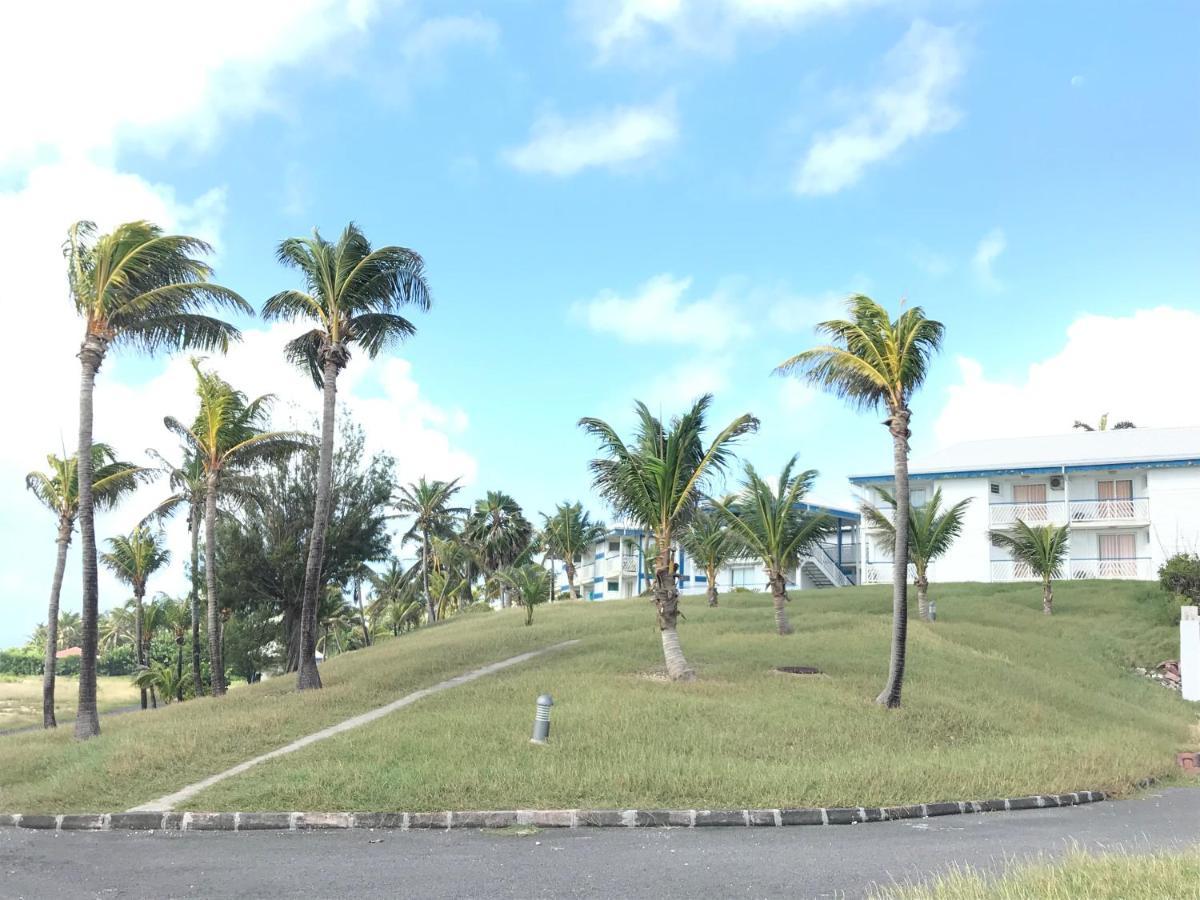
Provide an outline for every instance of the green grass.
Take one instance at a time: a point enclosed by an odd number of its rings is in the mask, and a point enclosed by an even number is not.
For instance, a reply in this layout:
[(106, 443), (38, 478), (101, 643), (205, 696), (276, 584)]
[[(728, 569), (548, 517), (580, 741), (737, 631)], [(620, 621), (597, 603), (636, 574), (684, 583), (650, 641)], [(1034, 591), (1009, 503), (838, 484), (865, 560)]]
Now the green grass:
[(1095, 856), (1078, 850), (1060, 862), (1040, 862), (1019, 867), (1004, 877), (995, 879), (969, 869), (955, 871), (926, 886), (891, 890), (878, 895), (889, 900), (1078, 900), (1197, 900), (1200, 896), (1200, 846), (1181, 851), (1139, 855), (1118, 853)]
[[(112, 811), (145, 802), (283, 743), (476, 666), (575, 637), (581, 644), (427, 699), (365, 727), (255, 768), (197, 795), (189, 808), (219, 810), (423, 810), (531, 807), (672, 807), (873, 805), (1092, 789), (1126, 791), (1140, 778), (1170, 774), (1175, 750), (1194, 744), (1198, 708), (1127, 670), (1175, 656), (1176, 632), (1165, 605), (1143, 585), (1075, 582), (1059, 587), (1054, 618), (1043, 617), (1037, 587), (952, 584), (937, 590), (940, 618), (933, 626), (912, 622), (909, 673), (902, 710), (886, 711), (871, 702), (884, 681), (890, 625), (888, 590), (878, 587), (797, 593), (790, 611), (798, 633), (783, 639), (773, 633), (769, 597), (731, 594), (713, 611), (699, 597), (684, 600), (683, 645), (700, 678), (686, 685), (656, 679), (662, 657), (652, 610), (646, 600), (540, 606), (533, 628), (523, 627), (521, 610), (468, 617), (333, 659), (322, 667), (326, 690), (298, 695), (290, 677), (244, 688), (223, 699), (193, 701), (144, 717), (108, 719), (101, 738), (80, 745), (65, 731), (0, 737), (0, 811)], [(528, 744), (535, 696), (554, 693), (552, 743), (544, 748)], [(776, 665), (816, 665), (827, 675), (804, 679), (772, 672)]]
[[(42, 724), (42, 676), (6, 676), (0, 679), (0, 732), (15, 728)], [(98, 704), (101, 711), (137, 704), (140, 696), (139, 691), (132, 686), (128, 676), (109, 677), (101, 676), (98, 680)], [(72, 726), (74, 720), (78, 690), (78, 678), (60, 676), (56, 679), (55, 700), (55, 716), (60, 725)], [(3, 753), (0, 749), (0, 760)]]

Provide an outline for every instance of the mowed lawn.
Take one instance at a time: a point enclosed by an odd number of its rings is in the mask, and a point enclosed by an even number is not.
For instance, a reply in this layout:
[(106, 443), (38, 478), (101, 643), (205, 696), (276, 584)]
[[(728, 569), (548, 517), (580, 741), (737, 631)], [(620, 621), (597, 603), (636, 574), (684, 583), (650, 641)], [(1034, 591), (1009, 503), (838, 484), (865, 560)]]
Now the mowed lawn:
[[(885, 678), (890, 622), (888, 591), (879, 587), (797, 593), (790, 607), (796, 634), (775, 636), (768, 596), (731, 593), (713, 610), (699, 597), (684, 600), (683, 645), (700, 678), (692, 684), (671, 684), (660, 678), (661, 650), (651, 605), (647, 600), (543, 605), (528, 629), (519, 610), (468, 616), (332, 660), (322, 667), (325, 691), (298, 695), (289, 677), (242, 689), (219, 702), (205, 698), (143, 716), (104, 720), (102, 738), (76, 745), (67, 730), (0, 738), (0, 811), (112, 811), (140, 804), (302, 735), (474, 667), (574, 637), (582, 643), (427, 699), (369, 725), (258, 767), (199, 794), (187, 806), (207, 810), (423, 810), (548, 807), (858, 806), (1094, 789), (1126, 792), (1139, 778), (1171, 774), (1176, 750), (1196, 743), (1199, 707), (1127, 671), (1131, 664), (1154, 664), (1178, 653), (1166, 602), (1148, 585), (1078, 581), (1060, 585), (1053, 618), (1042, 616), (1037, 586), (952, 585), (936, 588), (940, 620), (910, 625), (910, 671), (902, 710), (886, 711), (872, 703)], [(528, 744), (535, 697), (546, 690), (555, 696), (551, 745)], [(779, 665), (817, 665), (825, 675), (799, 678), (771, 671)]]
[[(3, 675), (0, 679), (0, 732), (28, 726), (40, 726), (43, 720), (42, 703), (42, 677), (36, 676), (15, 678)], [(98, 677), (98, 705), (102, 712), (139, 703), (140, 695), (128, 676), (112, 677)], [(78, 693), (78, 678), (60, 676), (56, 679), (55, 702), (55, 716), (60, 725), (73, 726)], [(4, 752), (0, 749), (0, 760)]]

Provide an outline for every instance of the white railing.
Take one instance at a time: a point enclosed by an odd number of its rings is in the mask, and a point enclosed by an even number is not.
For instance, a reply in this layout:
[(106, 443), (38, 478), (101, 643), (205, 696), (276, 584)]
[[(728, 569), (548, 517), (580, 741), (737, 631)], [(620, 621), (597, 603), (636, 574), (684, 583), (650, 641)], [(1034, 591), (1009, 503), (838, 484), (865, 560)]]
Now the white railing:
[(1044, 502), (994, 502), (989, 505), (989, 516), (991, 527), (1001, 527), (1013, 525), (1019, 520), (1031, 525), (1052, 524), (1064, 524), (1066, 520), (1066, 510), (1064, 501), (1048, 501)]
[(800, 569), (806, 564), (811, 564), (827, 578), (833, 586), (842, 587), (852, 584), (851, 580), (821, 548), (817, 547), (812, 550), (811, 555), (802, 558), (800, 562)]
[(991, 582), (1012, 582), (1040, 580), (1027, 564), (1010, 560), (990, 560)]
[(615, 554), (605, 558), (603, 569), (605, 576), (615, 576), (623, 574), (636, 574), (638, 570), (638, 559), (636, 555), (627, 555)]
[(1073, 559), (1069, 564), (1072, 579), (1125, 579), (1152, 580), (1151, 561), (1147, 556), (1138, 558), (1112, 559)]
[(1071, 522), (1122, 521), (1149, 521), (1149, 498), (1126, 498), (1127, 499), (1081, 500), (1071, 500), (1070, 505)]
[[(888, 560), (881, 562), (870, 562), (865, 564), (863, 570), (863, 584), (892, 583), (894, 570), (894, 564)], [(908, 582), (914, 582), (916, 577), (916, 566), (910, 563), (908, 567)]]
[(639, 560), (637, 556), (626, 556), (622, 558), (621, 569), (623, 574), (636, 574), (639, 570)]

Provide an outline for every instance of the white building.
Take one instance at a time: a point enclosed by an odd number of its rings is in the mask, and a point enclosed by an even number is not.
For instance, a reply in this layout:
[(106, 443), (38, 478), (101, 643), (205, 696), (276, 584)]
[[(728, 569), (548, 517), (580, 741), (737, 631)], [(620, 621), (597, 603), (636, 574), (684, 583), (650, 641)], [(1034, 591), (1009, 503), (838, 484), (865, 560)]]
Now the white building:
[[(1200, 428), (1171, 428), (1067, 433), (1053, 436), (990, 440), (958, 444), (910, 463), (911, 502), (922, 505), (940, 487), (944, 507), (970, 497), (963, 532), (947, 555), (930, 566), (930, 580), (996, 582), (1026, 580), (1031, 574), (990, 542), (989, 531), (1004, 529), (1019, 519), (1031, 524), (1070, 525), (1069, 560), (1065, 577), (1155, 579), (1160, 565), (1174, 553), (1200, 551)], [(879, 534), (868, 527), (862, 542), (859, 583), (890, 582), (891, 565), (878, 543)], [(872, 485), (893, 488), (891, 473), (851, 477), (861, 497), (879, 506)]]
[[(637, 527), (623, 525), (614, 527), (586, 553), (576, 560), (576, 587), (584, 600), (606, 600), (638, 596), (651, 587), (652, 576), (645, 555), (654, 538)], [(860, 555), (859, 542), (860, 513), (824, 505), (804, 504), (806, 509), (826, 512), (835, 519), (835, 533), (805, 557), (789, 579), (789, 588), (801, 589), (848, 585), (855, 583)], [(718, 590), (724, 592), (739, 587), (756, 591), (768, 590), (765, 572), (759, 561), (744, 558), (717, 572)], [(701, 594), (707, 591), (707, 575), (682, 549), (677, 549), (677, 562), (681, 576), (679, 587), (681, 594)], [(567, 580), (561, 563), (555, 563), (556, 593), (567, 591)]]

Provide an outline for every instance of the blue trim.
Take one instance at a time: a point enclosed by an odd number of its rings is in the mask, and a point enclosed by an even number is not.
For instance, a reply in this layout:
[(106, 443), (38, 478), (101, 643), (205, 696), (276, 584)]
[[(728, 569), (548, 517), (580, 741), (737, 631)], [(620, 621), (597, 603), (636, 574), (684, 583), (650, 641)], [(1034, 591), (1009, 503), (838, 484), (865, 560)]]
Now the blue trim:
[(598, 583), (605, 581), (605, 576), (595, 576), (593, 580), (593, 584)]
[(707, 575), (697, 575), (693, 578), (695, 583), (707, 583)]
[[(1174, 460), (1098, 463), (1093, 464), (1021, 467), (933, 472), (910, 473), (910, 480), (932, 480), (1013, 475), (1051, 475), (1116, 470), (1172, 468), (1200, 466), (1200, 458), (1184, 458)], [(884, 484), (894, 481), (894, 475), (857, 475), (849, 478), (850, 483), (857, 485)]]
[(603, 559), (605, 555), (605, 551), (595, 552), (594, 559), (598, 560)]
[(856, 512), (823, 505), (813, 504), (801, 501), (794, 504), (794, 506), (808, 512), (825, 512), (837, 518), (843, 519), (854, 522), (861, 521), (861, 514)]
[(593, 591), (590, 596), (590, 599), (595, 600), (599, 599), (603, 599), (603, 592), (597, 592)]

